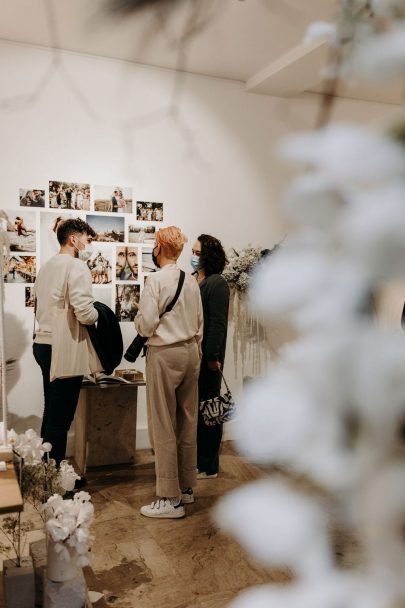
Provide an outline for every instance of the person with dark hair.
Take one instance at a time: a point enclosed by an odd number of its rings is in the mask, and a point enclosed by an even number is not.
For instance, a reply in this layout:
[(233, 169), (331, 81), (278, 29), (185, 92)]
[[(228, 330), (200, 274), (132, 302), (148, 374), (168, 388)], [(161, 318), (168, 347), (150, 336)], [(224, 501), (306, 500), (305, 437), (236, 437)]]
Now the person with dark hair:
[(85, 326), (94, 324), (98, 318), (98, 313), (94, 305), (91, 274), (85, 261), (91, 254), (88, 249), (91, 242), (96, 234), (90, 225), (79, 218), (60, 221), (57, 228), (57, 238), (60, 245), (60, 251), (45, 263), (39, 271), (35, 285), (35, 315), (38, 329), (34, 335), (33, 354), (42, 371), (45, 404), (41, 430), (43, 440), (52, 444), (50, 455), (58, 464), (64, 459), (68, 432), (75, 413), (83, 376), (98, 371), (102, 371), (101, 364), (92, 345)]
[[(200, 287), (203, 308), (204, 324), (202, 347), (202, 358), (199, 379), (199, 401), (215, 398), (220, 394), (226, 346), (229, 302), (229, 287), (222, 274), (227, 262), (226, 254), (220, 241), (213, 236), (201, 234), (193, 246), (191, 264)], [(219, 464), (219, 453), (223, 430), (223, 425), (207, 426), (199, 413), (197, 436), (197, 465), (198, 471), (197, 478), (202, 479), (214, 478), (218, 476)]]

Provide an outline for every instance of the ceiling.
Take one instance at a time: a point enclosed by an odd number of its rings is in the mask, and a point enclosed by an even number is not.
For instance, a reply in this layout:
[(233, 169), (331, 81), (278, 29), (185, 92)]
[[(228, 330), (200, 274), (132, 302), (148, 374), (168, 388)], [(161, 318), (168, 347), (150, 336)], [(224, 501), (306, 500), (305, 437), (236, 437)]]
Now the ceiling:
[[(158, 22), (156, 11), (140, 13), (135, 16), (120, 17), (108, 10), (108, 0), (0, 0), (0, 39), (39, 46), (54, 47), (75, 52), (112, 58), (170, 69), (180, 69), (191, 73), (245, 82), (245, 91), (282, 97), (292, 97), (306, 91), (317, 92), (322, 91), (320, 73), (327, 56), (326, 43), (302, 44), (307, 26), (313, 21), (333, 19), (337, 0), (176, 0), (174, 9)], [(375, 90), (358, 84), (339, 88), (339, 94), (344, 97), (390, 103), (401, 103), (402, 89)], [(180, 41), (185, 32), (188, 19), (199, 9), (197, 29), (182, 45)]]
[(302, 40), (307, 26), (312, 20), (329, 18), (336, 0), (182, 0), (171, 16), (165, 20), (165, 29), (160, 28), (150, 13), (139, 14), (135, 17), (117, 18), (106, 12), (107, 0), (0, 0), (0, 38), (12, 41), (44, 46), (58, 46), (62, 49), (131, 61), (166, 68), (178, 68), (178, 39), (184, 30), (184, 25), (191, 7), (201, 6), (207, 19), (201, 30), (191, 37), (190, 43), (185, 49), (186, 63), (181, 64), (181, 68), (193, 73), (236, 80), (245, 82), (257, 72)]

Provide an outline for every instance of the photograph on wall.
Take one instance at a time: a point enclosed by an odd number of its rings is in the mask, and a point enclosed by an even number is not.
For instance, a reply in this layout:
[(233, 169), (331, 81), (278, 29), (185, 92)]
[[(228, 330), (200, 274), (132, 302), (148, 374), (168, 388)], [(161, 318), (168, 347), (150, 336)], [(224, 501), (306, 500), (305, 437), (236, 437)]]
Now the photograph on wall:
[(14, 252), (36, 252), (36, 214), (35, 212), (18, 209), (4, 211), (4, 216), (7, 221), (7, 232), (10, 243), (10, 250)]
[(53, 209), (82, 210), (90, 210), (90, 184), (75, 183), (69, 182), (49, 181), (49, 207)]
[(156, 267), (153, 261), (152, 252), (152, 250), (147, 251), (143, 250), (142, 253), (142, 272), (145, 274), (156, 272)]
[(132, 213), (132, 188), (128, 187), (122, 187), (118, 186), (114, 187), (108, 186), (100, 186), (96, 185), (94, 188), (94, 210), (98, 212), (125, 213)]
[(163, 221), (163, 202), (149, 202), (137, 201), (136, 205), (137, 207), (137, 220), (142, 221), (154, 222), (158, 222)]
[(128, 226), (128, 242), (132, 243), (149, 244), (153, 244), (155, 239), (156, 231), (156, 227), (148, 225), (132, 225), (134, 224)]
[(93, 251), (90, 258), (86, 262), (91, 272), (92, 278), (92, 283), (96, 285), (106, 285), (112, 283), (112, 248), (103, 248), (93, 245)]
[(34, 283), (36, 278), (36, 256), (31, 256), (12, 254), (5, 258), (4, 267), (4, 279), (5, 283)]
[(117, 281), (138, 281), (138, 250), (136, 247), (118, 246), (116, 249), (116, 277)]
[(125, 238), (125, 218), (122, 216), (116, 216), (112, 215), (87, 215), (86, 220), (95, 231), (97, 234), (95, 240), (105, 242), (124, 242)]
[(60, 245), (57, 239), (57, 229), (64, 220), (75, 218), (79, 218), (84, 220), (85, 218), (84, 214), (75, 213), (77, 214), (67, 213), (59, 214), (55, 212), (46, 211), (40, 213), (39, 243), (41, 262), (42, 265), (50, 258), (58, 253), (60, 249)]
[(20, 206), (28, 207), (45, 208), (45, 190), (39, 189), (29, 189), (19, 188), (19, 196)]
[(133, 322), (139, 308), (140, 292), (140, 285), (132, 285), (125, 284), (121, 285), (116, 285), (116, 290), (115, 313), (119, 322)]
[(34, 288), (32, 287), (25, 287), (25, 307), (28, 308), (34, 308), (35, 304), (35, 295)]

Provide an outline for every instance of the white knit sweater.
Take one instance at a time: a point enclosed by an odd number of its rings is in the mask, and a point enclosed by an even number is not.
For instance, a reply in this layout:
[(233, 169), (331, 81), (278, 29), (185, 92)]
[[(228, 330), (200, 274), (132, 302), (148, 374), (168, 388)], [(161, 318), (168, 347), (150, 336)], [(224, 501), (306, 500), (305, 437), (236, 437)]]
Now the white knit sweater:
[(66, 285), (67, 287), (67, 300), (70, 304), (78, 321), (84, 325), (90, 325), (96, 322), (98, 318), (98, 313), (94, 306), (94, 298), (92, 294), (92, 283), (90, 270), (84, 262), (68, 254), (59, 253), (46, 262), (39, 271), (35, 285), (35, 293), (37, 302), (36, 315), (37, 324), (35, 342), (45, 344), (52, 344), (52, 321), (55, 308), (63, 306)]

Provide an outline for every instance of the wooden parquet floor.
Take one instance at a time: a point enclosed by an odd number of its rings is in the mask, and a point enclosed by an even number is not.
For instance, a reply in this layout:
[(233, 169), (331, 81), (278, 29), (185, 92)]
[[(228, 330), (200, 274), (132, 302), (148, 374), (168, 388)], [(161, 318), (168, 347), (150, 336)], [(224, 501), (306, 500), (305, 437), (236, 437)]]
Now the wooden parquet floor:
[[(153, 457), (150, 451), (138, 452), (138, 462), (134, 466), (97, 469), (87, 474), (88, 484), (86, 489), (91, 494), (96, 514), (95, 521), (91, 589), (104, 593), (104, 606), (119, 608), (223, 608), (243, 589), (253, 585), (271, 581), (282, 583), (290, 579), (287, 571), (268, 571), (253, 563), (236, 542), (220, 533), (211, 516), (211, 509), (222, 495), (244, 483), (261, 477), (263, 473), (234, 454), (231, 447), (225, 443), (221, 457), (221, 473), (217, 479), (199, 481), (195, 489), (196, 503), (187, 506), (187, 517), (179, 520), (151, 520), (140, 515), (139, 508), (154, 498), (155, 483)], [(101, 601), (93, 606), (102, 605)]]

